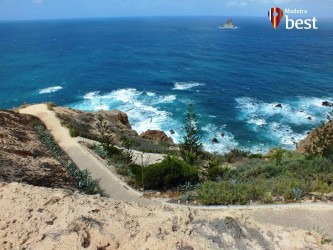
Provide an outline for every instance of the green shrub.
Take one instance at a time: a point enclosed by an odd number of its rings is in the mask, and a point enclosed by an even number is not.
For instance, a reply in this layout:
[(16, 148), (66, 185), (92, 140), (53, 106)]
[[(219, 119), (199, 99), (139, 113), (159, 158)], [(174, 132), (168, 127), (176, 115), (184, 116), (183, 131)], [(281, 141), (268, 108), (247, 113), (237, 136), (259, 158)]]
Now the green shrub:
[(291, 189), (293, 196), (293, 197), (295, 201), (300, 200), (301, 200), (304, 195), (304, 190), (300, 188), (292, 188), (292, 191)]
[(162, 189), (173, 188), (186, 183), (187, 182), (194, 184), (198, 182), (199, 180), (198, 174), (198, 170), (194, 167), (174, 157), (168, 156), (160, 163), (152, 164), (144, 169), (144, 183), (147, 188), (154, 189)]
[(218, 205), (223, 204), (221, 205), (240, 204), (245, 204), (249, 201), (247, 191), (243, 185), (236, 184), (229, 182), (221, 182), (219, 183), (209, 182), (201, 184), (198, 190), (198, 194), (200, 202), (205, 205)]
[(40, 141), (49, 149), (53, 157), (59, 161), (63, 167), (67, 170), (69, 174), (76, 178), (76, 182), (77, 188), (87, 194), (95, 194), (100, 192), (97, 182), (92, 179), (87, 170), (82, 171), (77, 168), (73, 163), (68, 163), (69, 159), (66, 154), (63, 153), (59, 147), (55, 142), (52, 136), (44, 126), (39, 125), (35, 127), (36, 132), (39, 137)]
[(71, 137), (78, 137), (80, 134), (78, 130), (74, 127), (70, 127), (72, 128), (69, 128), (69, 133)]
[(108, 153), (105, 149), (105, 148), (100, 145), (96, 145), (96, 143), (93, 148), (94, 152), (98, 155), (104, 159), (106, 159), (107, 158), (109, 154)]
[(231, 168), (218, 166), (214, 166), (209, 168), (208, 169), (208, 179), (214, 181), (218, 179), (223, 178), (230, 169)]
[(271, 150), (270, 159), (275, 162), (276, 166), (281, 165), (283, 156), (284, 156), (285, 150), (280, 148), (275, 149)]
[(250, 159), (262, 159), (265, 157), (261, 154), (251, 154), (247, 157)]
[(197, 153), (191, 150), (182, 150), (181, 149), (180, 154), (183, 160), (187, 163), (191, 165), (195, 164), (196, 160), (197, 162), (198, 157)]
[(233, 149), (229, 152), (224, 155), (225, 160), (229, 163), (233, 163), (237, 158), (246, 157), (249, 155), (249, 152), (242, 150), (234, 148), (235, 149)]

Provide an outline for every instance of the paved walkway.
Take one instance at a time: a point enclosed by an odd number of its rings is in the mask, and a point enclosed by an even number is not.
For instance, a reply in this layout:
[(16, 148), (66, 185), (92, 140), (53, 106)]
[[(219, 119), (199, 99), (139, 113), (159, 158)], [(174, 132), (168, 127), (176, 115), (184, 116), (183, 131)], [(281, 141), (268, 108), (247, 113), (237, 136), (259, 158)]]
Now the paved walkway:
[[(143, 153), (143, 152), (131, 149), (130, 150), (133, 156), (132, 159), (135, 164), (146, 166), (157, 163), (161, 162), (164, 158), (164, 156), (163, 154), (153, 153)], [(100, 144), (100, 142), (93, 140), (81, 137), (77, 137), (77, 141), (82, 142), (84, 142), (92, 144)], [(125, 148), (120, 148), (123, 149)]]
[(47, 109), (46, 104), (38, 104), (24, 108), (19, 111), (21, 113), (30, 114), (38, 117), (42, 120), (61, 148), (81, 170), (88, 169), (93, 179), (98, 180), (104, 193), (111, 198), (130, 202), (133, 201), (143, 205), (160, 204), (159, 202), (143, 198), (140, 193), (130, 189), (124, 184), (107, 169), (105, 167), (102, 163), (86, 151), (83, 148), (75, 138), (70, 137), (69, 133), (67, 128), (61, 126), (59, 119), (56, 117), (55, 113)]
[[(59, 119), (55, 115), (55, 113), (47, 109), (46, 105), (42, 104), (37, 104), (20, 110), (20, 113), (24, 113), (34, 115), (40, 118), (45, 124), (50, 132), (54, 137), (59, 145), (75, 163), (81, 170), (88, 169), (92, 177), (100, 181), (100, 185), (103, 189), (105, 194), (114, 199), (121, 200), (129, 202), (133, 201), (145, 206), (148, 205), (164, 205), (178, 207), (184, 207), (184, 206), (155, 201), (143, 198), (140, 193), (130, 188), (104, 166), (103, 163), (93, 156), (88, 150), (81, 146), (77, 139), (70, 137), (67, 128), (61, 126)], [(311, 204), (291, 204), (287, 205), (283, 204), (261, 205), (241, 206), (211, 206), (213, 207), (197, 206), (191, 207), (192, 209), (213, 210), (244, 210), (244, 213), (249, 215), (258, 222), (282, 226), (299, 228), (307, 230), (311, 229), (317, 226), (323, 229), (329, 236), (333, 238), (333, 219), (332, 214), (333, 210), (333, 206), (329, 204)]]

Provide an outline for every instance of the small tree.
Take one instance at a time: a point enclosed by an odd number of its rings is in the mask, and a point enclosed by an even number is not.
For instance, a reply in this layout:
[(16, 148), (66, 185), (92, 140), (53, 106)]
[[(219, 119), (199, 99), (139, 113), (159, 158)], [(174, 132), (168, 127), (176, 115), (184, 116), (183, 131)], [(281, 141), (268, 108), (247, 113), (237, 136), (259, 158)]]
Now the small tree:
[(105, 149), (109, 149), (112, 145), (113, 144), (113, 140), (109, 122), (101, 115), (100, 114), (97, 118), (98, 120), (97, 125), (96, 123), (97, 130), (100, 134), (101, 141), (102, 145)]
[(183, 142), (180, 143), (181, 155), (182, 157), (187, 163), (192, 164), (196, 161), (197, 157), (197, 154), (202, 144), (200, 141), (199, 131), (197, 119), (197, 116), (194, 110), (193, 105), (191, 102), (188, 106), (188, 108), (185, 121), (184, 122), (184, 127), (186, 134), (183, 138)]
[(272, 155), (270, 156), (271, 160), (273, 160), (274, 161), (276, 166), (278, 166), (282, 165), (282, 162), (283, 156), (285, 152), (285, 150), (281, 148), (276, 148), (278, 149), (274, 149)]

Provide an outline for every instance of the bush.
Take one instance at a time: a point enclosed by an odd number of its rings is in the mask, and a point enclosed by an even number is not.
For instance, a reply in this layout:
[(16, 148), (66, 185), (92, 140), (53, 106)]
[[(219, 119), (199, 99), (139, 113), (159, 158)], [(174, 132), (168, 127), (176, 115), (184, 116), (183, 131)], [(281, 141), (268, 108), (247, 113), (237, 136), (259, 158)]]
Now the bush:
[(195, 164), (196, 160), (197, 162), (198, 157), (197, 153), (191, 150), (188, 151), (182, 150), (181, 149), (180, 154), (183, 160), (187, 163), (191, 165)]
[(249, 155), (249, 152), (242, 150), (234, 148), (234, 149), (231, 150), (231, 151), (224, 155), (225, 160), (229, 163), (233, 163), (237, 158), (246, 157)]
[(250, 159), (262, 159), (265, 157), (261, 154), (251, 154), (247, 157)]
[(218, 166), (214, 166), (209, 168), (208, 169), (208, 179), (214, 181), (220, 178), (223, 178), (225, 175), (230, 169), (231, 168)]
[(225, 205), (234, 204), (245, 204), (249, 201), (246, 193), (246, 189), (245, 189), (240, 185), (234, 184), (230, 182), (222, 182), (218, 183), (210, 182), (206, 182), (199, 187), (198, 192), (199, 199), (202, 204), (207, 205), (219, 205), (221, 204)]
[(35, 127), (36, 132), (39, 137), (40, 141), (49, 149), (53, 157), (60, 162), (63, 167), (66, 168), (67, 172), (75, 178), (76, 182), (77, 188), (87, 194), (96, 194), (100, 192), (97, 182), (92, 179), (87, 170), (82, 171), (76, 167), (73, 163), (68, 163), (70, 159), (66, 156), (55, 142), (52, 136), (44, 126), (39, 125)]
[(78, 137), (80, 134), (78, 130), (74, 127), (70, 127), (72, 128), (69, 128), (69, 133), (71, 137)]
[(281, 165), (281, 164), (285, 150), (280, 148), (275, 148), (277, 149), (272, 149), (270, 153), (270, 159), (275, 162), (276, 166)]
[(144, 169), (144, 184), (147, 188), (154, 189), (162, 189), (173, 188), (186, 183), (187, 182), (194, 184), (198, 182), (199, 180), (198, 174), (198, 170), (194, 167), (188, 164), (183, 161), (171, 156), (167, 156), (161, 163), (152, 164)]

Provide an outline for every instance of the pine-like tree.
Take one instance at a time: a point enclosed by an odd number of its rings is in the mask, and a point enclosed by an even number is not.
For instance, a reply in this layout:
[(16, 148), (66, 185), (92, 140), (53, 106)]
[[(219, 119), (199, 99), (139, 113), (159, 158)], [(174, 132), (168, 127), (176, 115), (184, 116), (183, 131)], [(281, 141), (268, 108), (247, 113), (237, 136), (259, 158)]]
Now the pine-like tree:
[(197, 154), (202, 145), (201, 141), (200, 143), (199, 129), (197, 120), (197, 116), (194, 110), (193, 105), (191, 102), (188, 106), (188, 108), (185, 121), (184, 122), (184, 127), (186, 134), (183, 138), (183, 142), (180, 143), (180, 147), (182, 156), (185, 161), (191, 164), (193, 164), (197, 158)]

